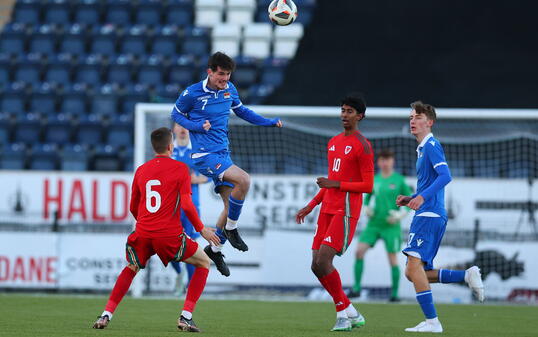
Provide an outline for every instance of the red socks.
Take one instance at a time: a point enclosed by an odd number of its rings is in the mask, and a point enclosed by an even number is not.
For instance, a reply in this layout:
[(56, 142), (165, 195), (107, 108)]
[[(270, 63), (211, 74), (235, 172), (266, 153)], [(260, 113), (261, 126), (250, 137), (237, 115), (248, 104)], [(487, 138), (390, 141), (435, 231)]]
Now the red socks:
[(125, 267), (119, 275), (117, 280), (111, 293), (108, 301), (105, 307), (105, 311), (109, 311), (109, 312), (113, 313), (118, 305), (121, 301), (127, 292), (136, 274), (137, 273), (127, 267)]
[(189, 284), (188, 290), (186, 296), (183, 309), (184, 311), (193, 312), (195, 308), (196, 304), (202, 293), (205, 287), (205, 286), (209, 271), (210, 270), (206, 268), (196, 267), (195, 271)]
[(343, 290), (341, 280), (339, 274), (335, 268), (332, 272), (318, 279), (322, 285), (328, 292), (332, 297), (336, 307), (336, 312), (341, 311), (348, 307), (351, 303), (346, 295)]

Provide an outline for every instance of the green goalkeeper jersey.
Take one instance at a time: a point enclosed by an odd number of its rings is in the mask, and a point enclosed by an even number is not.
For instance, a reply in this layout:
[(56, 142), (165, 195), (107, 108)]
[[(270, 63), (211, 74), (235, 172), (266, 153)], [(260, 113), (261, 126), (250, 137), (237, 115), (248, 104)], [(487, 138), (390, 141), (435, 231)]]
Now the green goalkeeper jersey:
[[(400, 224), (390, 224), (387, 220), (390, 214), (389, 210), (399, 210), (399, 208), (396, 204), (396, 199), (398, 195), (412, 195), (411, 189), (408, 184), (406, 184), (404, 176), (395, 172), (393, 174), (386, 178), (381, 175), (381, 173), (375, 175), (374, 180), (374, 187), (371, 194), (367, 194), (364, 200), (364, 205), (368, 205), (369, 207), (373, 207), (373, 215), (369, 220), (368, 225), (385, 227), (398, 225)], [(370, 205), (370, 203), (375, 204), (376, 205)]]

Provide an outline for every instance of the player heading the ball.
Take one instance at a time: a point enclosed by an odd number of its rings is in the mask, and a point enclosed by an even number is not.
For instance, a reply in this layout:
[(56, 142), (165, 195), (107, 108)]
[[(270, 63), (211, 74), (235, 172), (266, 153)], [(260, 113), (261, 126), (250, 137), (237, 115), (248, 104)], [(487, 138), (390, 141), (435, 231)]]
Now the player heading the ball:
[(239, 117), (252, 124), (263, 126), (271, 126), (282, 127), (282, 123), (278, 118), (268, 119), (257, 114), (243, 105), (241, 101), (237, 90), (230, 80), (231, 73), (235, 70), (235, 62), (224, 53), (216, 52), (208, 60), (207, 78), (186, 88), (179, 96), (172, 111), (171, 116), (174, 121), (190, 131), (190, 138), (192, 145), (192, 160), (197, 171), (212, 179), (215, 185), (215, 192), (220, 194), (224, 204), (224, 208), (217, 222), (217, 234), (220, 238), (220, 245), (205, 246), (205, 251), (214, 262), (220, 272), (225, 276), (229, 276), (230, 272), (221, 252), (223, 244), (228, 240), (233, 247), (241, 251), (247, 251), (248, 247), (239, 235), (237, 224), (244, 202), (250, 186), (250, 176), (243, 170), (234, 164), (230, 156), (228, 133), (228, 121), (231, 110)]

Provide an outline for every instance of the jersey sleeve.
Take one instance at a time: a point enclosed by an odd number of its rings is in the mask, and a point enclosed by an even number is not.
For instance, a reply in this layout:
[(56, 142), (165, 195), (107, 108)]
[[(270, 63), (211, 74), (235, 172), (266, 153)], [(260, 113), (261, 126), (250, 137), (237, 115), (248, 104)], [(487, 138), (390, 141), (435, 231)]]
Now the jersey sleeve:
[(358, 193), (371, 193), (373, 189), (374, 171), (373, 157), (373, 152), (369, 143), (364, 143), (360, 151), (357, 155), (359, 169), (361, 173), (362, 181), (360, 182), (346, 182), (344, 181), (340, 183), (340, 190)]
[(198, 122), (194, 122), (189, 119), (189, 114), (194, 106), (194, 99), (189, 93), (189, 89), (185, 89), (180, 95), (177, 100), (171, 113), (171, 118), (177, 123), (182, 126), (191, 131), (202, 132), (206, 132), (203, 128), (204, 121)]
[(427, 200), (433, 195), (446, 186), (451, 180), (451, 176), (442, 147), (438, 142), (433, 142), (435, 144), (427, 143), (425, 150), (427, 151), (427, 157), (431, 165), (438, 175), (432, 184), (421, 193), (422, 197)]
[(138, 207), (140, 200), (140, 191), (138, 187), (138, 175), (139, 170), (137, 169), (134, 176), (131, 188), (131, 192), (130, 211), (131, 213), (135, 219), (136, 221), (138, 214)]
[(180, 180), (179, 191), (180, 195), (189, 194), (193, 193), (192, 192), (191, 187), (191, 183), (190, 172), (187, 165), (183, 164), (180, 165), (179, 174), (179, 182)]
[(232, 100), (232, 102), (231, 109), (233, 110), (243, 105), (243, 104), (240, 99), (239, 94), (235, 86), (230, 82), (228, 82), (230, 87), (230, 92)]

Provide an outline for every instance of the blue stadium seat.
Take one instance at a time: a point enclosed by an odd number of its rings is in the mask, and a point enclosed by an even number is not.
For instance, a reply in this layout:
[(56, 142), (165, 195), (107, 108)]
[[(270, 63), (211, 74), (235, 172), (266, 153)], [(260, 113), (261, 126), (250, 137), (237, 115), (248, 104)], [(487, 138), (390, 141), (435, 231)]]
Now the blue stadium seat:
[(172, 64), (168, 72), (168, 83), (173, 83), (178, 84), (184, 87), (193, 83), (194, 75), (195, 64), (193, 58), (188, 56), (180, 56), (173, 65)]
[(25, 97), (24, 87), (17, 83), (15, 83), (10, 86), (6, 88), (1, 97), (0, 104), (0, 111), (4, 112), (8, 112), (18, 114), (25, 111), (26, 95)]
[(45, 128), (44, 139), (45, 142), (59, 144), (59, 145), (68, 143), (71, 141), (72, 133), (72, 123), (68, 119), (66, 115), (62, 114), (59, 114), (49, 119), (47, 124)]
[(71, 59), (68, 54), (60, 54), (53, 60), (49, 63), (45, 70), (44, 81), (58, 85), (66, 86), (70, 84), (71, 80), (71, 74), (72, 70)]
[(125, 146), (132, 146), (133, 142), (134, 142), (133, 138), (134, 126), (132, 121), (113, 120), (109, 126), (108, 132), (105, 143), (112, 145), (116, 147)]
[(92, 115), (83, 115), (84, 117), (79, 123), (76, 134), (75, 142), (79, 144), (97, 144), (101, 143), (104, 129), (102, 123), (96, 116)]
[(163, 26), (159, 33), (152, 38), (151, 53), (169, 57), (175, 56), (177, 53), (177, 46), (179, 38), (176, 27), (172, 26)]
[(110, 25), (104, 25), (106, 26), (96, 27), (96, 28), (92, 35), (92, 38), (90, 46), (90, 52), (94, 54), (99, 54), (109, 56), (113, 56), (116, 52), (116, 35), (114, 26)]
[(5, 144), (9, 143), (10, 139), (10, 130), (11, 128), (8, 117), (4, 114), (0, 114), (0, 144)]
[(170, 84), (166, 84), (168, 85), (158, 87), (156, 91), (159, 99), (158, 102), (174, 103), (177, 99), (182, 90), (182, 87), (177, 84), (174, 83)]
[(15, 143), (5, 147), (2, 155), (0, 159), (0, 168), (8, 170), (21, 170), (25, 168), (26, 156), (26, 149), (24, 145)]
[(133, 114), (135, 110), (135, 104), (143, 102), (148, 102), (149, 100), (146, 86), (142, 84), (136, 84), (138, 85), (129, 86), (126, 91), (125, 95), (122, 97), (121, 106), (121, 112), (125, 114)]
[(44, 12), (45, 10), (43, 22), (50, 24), (65, 25), (71, 23), (71, 15), (70, 10), (71, 6), (64, 0), (53, 0), (55, 1), (50, 1), (43, 6)]
[(56, 106), (56, 95), (49, 84), (45, 82), (39, 88), (29, 95), (30, 107), (30, 112), (37, 112), (45, 114), (49, 114), (53, 113), (57, 111)]
[(60, 169), (66, 171), (84, 171), (88, 170), (88, 151), (78, 144), (73, 145), (72, 144), (64, 146), (60, 160)]
[(85, 0), (77, 4), (74, 15), (74, 22), (81, 24), (90, 25), (94, 25), (99, 24), (100, 20), (101, 12), (100, 14), (101, 9), (99, 3), (95, 0)]
[(134, 152), (132, 144), (131, 146), (126, 149), (122, 152), (120, 154), (120, 158), (122, 163), (123, 169), (123, 171), (133, 172), (134, 170)]
[(192, 1), (188, 0), (172, 0), (168, 1), (168, 5), (165, 9), (166, 17), (165, 21), (167, 24), (176, 25), (182, 27), (187, 27), (192, 25), (193, 21), (193, 10)]
[(117, 93), (115, 89), (112, 85), (106, 84), (100, 88), (98, 92), (92, 96), (90, 100), (91, 106), (90, 112), (101, 118), (105, 116), (109, 117), (114, 115), (118, 113), (118, 97)]
[(30, 113), (19, 117), (18, 120), (14, 126), (13, 137), (14, 142), (18, 142), (28, 144), (34, 144), (40, 142), (41, 134), (41, 128), (42, 124), (40, 120), (36, 114)]
[(75, 71), (75, 82), (84, 83), (95, 87), (100, 85), (101, 81), (101, 73), (102, 69), (101, 60), (98, 55), (90, 54), (85, 59), (84, 63), (79, 63)]
[(209, 49), (209, 34), (207, 28), (201, 28), (195, 27), (187, 30), (183, 44), (181, 48), (183, 54), (191, 54), (197, 56), (207, 56)]
[(56, 146), (52, 144), (40, 144), (33, 147), (32, 153), (29, 159), (29, 169), (36, 170), (56, 170), (58, 167), (58, 161), (59, 159), (57, 151)]
[(0, 35), (0, 50), (2, 53), (13, 54), (19, 55), (25, 53), (25, 44), (26, 38), (24, 25), (17, 23), (5, 25)]
[(264, 63), (260, 84), (271, 85), (277, 88), (284, 81), (285, 71), (288, 61), (284, 59), (268, 58)]
[(137, 79), (138, 79), (138, 83), (142, 83), (149, 86), (155, 86), (160, 85), (163, 81), (163, 74), (165, 70), (162, 64), (162, 59), (156, 55), (153, 55), (148, 58), (147, 62), (146, 62), (139, 67)]
[(128, 55), (124, 55), (122, 54), (117, 57), (109, 66), (107, 73), (107, 83), (115, 83), (124, 85), (132, 82), (132, 68), (133, 70), (132, 58)]
[(41, 22), (40, 14), (41, 8), (42, 10), (40, 1), (36, 0), (24, 0), (20, 1), (17, 1), (15, 5), (13, 17), (13, 22), (35, 25)]
[(93, 170), (98, 171), (120, 171), (122, 168), (121, 161), (117, 149), (110, 145), (103, 146), (96, 146), (92, 162), (93, 162)]
[(87, 112), (85, 87), (76, 83), (75, 85), (66, 88), (60, 98), (60, 107), (59, 111), (70, 115), (79, 114), (84, 114)]
[(146, 55), (146, 40), (147, 42), (146, 33), (146, 27), (138, 25), (136, 26), (132, 26), (125, 35), (120, 38), (121, 44), (120, 49), (120, 53), (127, 54), (142, 55)]
[(138, 24), (142, 24), (152, 26), (156, 26), (161, 23), (162, 11), (161, 13), (162, 7), (160, 0), (141, 0), (138, 5), (135, 11), (135, 22)]
[(82, 28), (79, 24), (74, 24), (70, 26), (68, 32), (65, 33), (59, 43), (59, 47), (58, 49), (60, 53), (67, 53), (75, 55), (81, 55), (85, 54), (86, 50), (86, 35)]
[(131, 18), (132, 14), (131, 1), (129, 0), (109, 0), (104, 11), (105, 13), (105, 18), (104, 22), (108, 23), (112, 23), (117, 25), (124, 26), (130, 25), (132, 22)]
[(37, 27), (37, 31), (34, 32), (30, 35), (28, 51), (32, 53), (38, 53), (44, 55), (50, 56), (55, 54), (56, 50), (57, 38), (51, 26), (46, 24), (41, 26)]
[(263, 104), (267, 97), (273, 93), (274, 89), (274, 87), (270, 85), (253, 85), (253, 86), (249, 88), (248, 93), (249, 98), (248, 102), (244, 102), (246, 103), (251, 104)]
[(310, 173), (313, 174), (326, 175), (328, 170), (327, 167), (327, 158), (316, 158), (312, 164), (311, 162)]
[(17, 64), (15, 68), (14, 77), (14, 81), (22, 82), (36, 86), (41, 80), (41, 65), (38, 56), (35, 54), (29, 54), (26, 59)]
[(240, 58), (236, 60), (236, 68), (232, 75), (231, 81), (236, 85), (240, 87), (249, 87), (257, 82), (257, 67), (253, 60), (246, 58)]
[(9, 84), (10, 82), (10, 78), (11, 68), (9, 62), (5, 62), (2, 60), (0, 60), (0, 88)]

